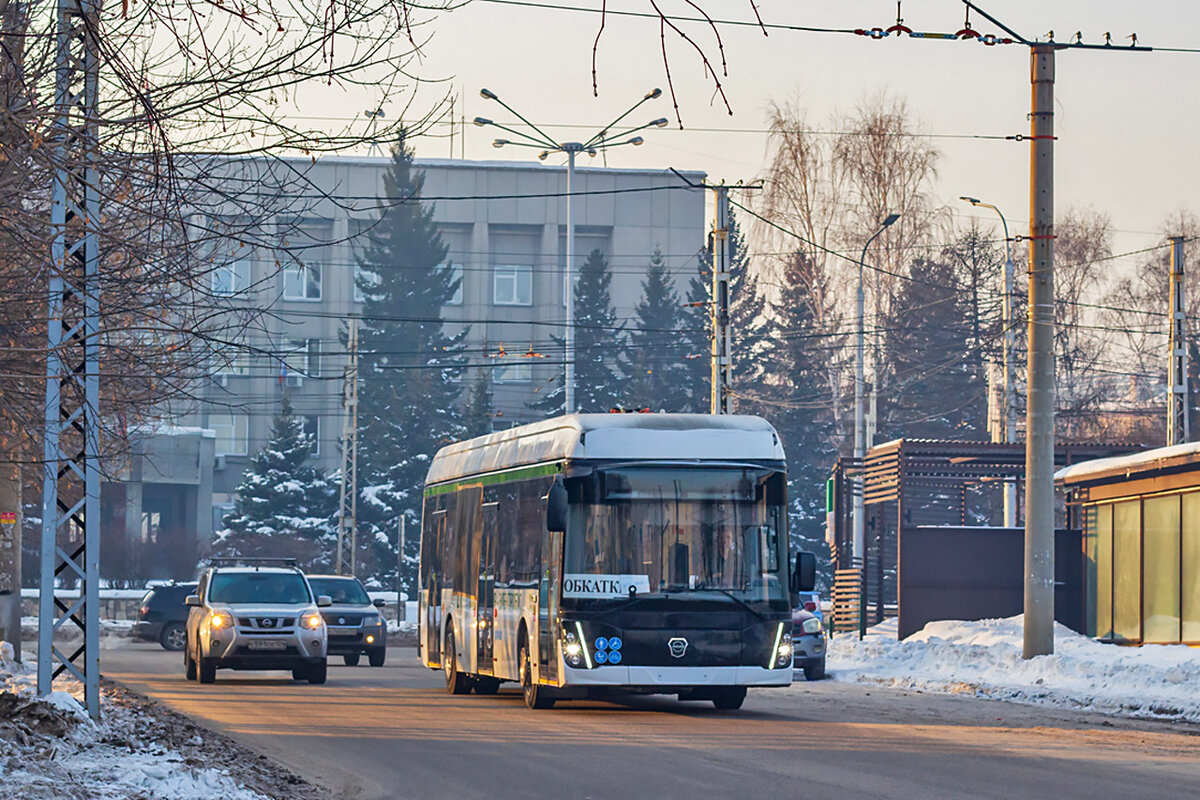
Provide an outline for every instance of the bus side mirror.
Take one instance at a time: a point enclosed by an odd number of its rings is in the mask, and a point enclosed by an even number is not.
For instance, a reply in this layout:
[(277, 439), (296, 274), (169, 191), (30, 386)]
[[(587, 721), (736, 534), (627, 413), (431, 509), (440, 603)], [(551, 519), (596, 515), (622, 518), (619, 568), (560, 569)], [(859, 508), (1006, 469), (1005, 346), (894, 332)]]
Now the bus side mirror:
[(798, 551), (795, 556), (792, 585), (793, 591), (802, 592), (814, 591), (816, 582), (816, 557), (814, 553), (803, 551)]
[(547, 498), (546, 527), (549, 532), (565, 532), (567, 527), (568, 507), (568, 493), (560, 477), (556, 477), (549, 491)]

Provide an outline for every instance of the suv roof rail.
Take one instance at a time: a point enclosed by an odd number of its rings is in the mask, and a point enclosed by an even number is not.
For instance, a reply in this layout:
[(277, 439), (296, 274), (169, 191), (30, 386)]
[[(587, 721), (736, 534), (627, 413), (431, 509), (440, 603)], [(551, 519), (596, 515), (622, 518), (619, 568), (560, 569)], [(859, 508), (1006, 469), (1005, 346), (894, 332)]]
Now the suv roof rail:
[(208, 559), (210, 566), (284, 566), (293, 568), (298, 570), (297, 558), (291, 557), (212, 557)]

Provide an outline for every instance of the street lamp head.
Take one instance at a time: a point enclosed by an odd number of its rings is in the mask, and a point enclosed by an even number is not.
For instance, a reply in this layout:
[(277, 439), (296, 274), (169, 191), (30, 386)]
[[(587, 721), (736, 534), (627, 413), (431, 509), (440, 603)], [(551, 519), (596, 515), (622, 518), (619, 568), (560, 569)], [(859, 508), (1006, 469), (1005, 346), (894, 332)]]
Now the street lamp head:
[(977, 198), (966, 196), (960, 196), (960, 200), (970, 203), (972, 206), (976, 206), (980, 205), (981, 201)]
[(882, 227), (885, 228), (889, 227), (893, 224), (900, 218), (900, 214), (896, 213), (893, 213), (888, 215), (882, 223)]
[(545, 161), (548, 156), (550, 151), (543, 151), (537, 155), (540, 161)]
[(655, 88), (644, 96), (644, 100), (656, 99), (661, 96), (662, 92), (661, 88)]
[(488, 125), (493, 124), (491, 120), (486, 118), (480, 117), (475, 117), (473, 121), (474, 125), (482, 127)]
[(498, 100), (497, 95), (485, 88), (480, 88), (480, 96), (485, 99), (494, 100)]
[(597, 150), (594, 148), (588, 148), (586, 152), (589, 156), (594, 158), (597, 154)]
[(644, 143), (644, 139), (639, 136), (631, 138), (627, 143), (635, 146), (639, 146)]
[(492, 146), (496, 148), (500, 148), (506, 145), (512, 143), (508, 140), (504, 139), (496, 139), (492, 141)]
[(668, 118), (659, 118), (650, 123), (653, 127), (666, 127), (669, 123)]

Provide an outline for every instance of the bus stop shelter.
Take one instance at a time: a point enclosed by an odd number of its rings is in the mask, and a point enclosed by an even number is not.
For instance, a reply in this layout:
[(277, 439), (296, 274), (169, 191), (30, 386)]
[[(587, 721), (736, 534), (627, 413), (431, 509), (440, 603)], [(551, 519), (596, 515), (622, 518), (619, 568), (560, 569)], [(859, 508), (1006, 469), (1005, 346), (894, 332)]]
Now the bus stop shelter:
[(1057, 484), (1066, 492), (1071, 523), (1082, 530), (1084, 551), (1084, 632), (1102, 641), (1127, 644), (1156, 643), (1200, 644), (1200, 443), (1192, 442), (1118, 457), (1094, 460), (1062, 469), (1056, 475)]
[[(872, 447), (860, 464), (853, 458), (840, 458), (827, 485), (827, 534), (835, 569), (833, 629), (858, 630), (898, 615), (900, 639), (934, 619), (976, 619), (1020, 613), (1024, 528), (1002, 528), (1004, 482), (1016, 482), (1018, 514), (1023, 506), (1025, 444), (921, 439), (898, 439)], [(1065, 513), (1059, 521), (1056, 548), (1062, 567), (1056, 599), (1061, 621), (1078, 629), (1082, 624), (1080, 534), (1066, 526)], [(1055, 446), (1055, 463), (1059, 467), (1130, 452), (1131, 445), (1099, 443), (1061, 443)], [(856, 558), (853, 550), (853, 478), (862, 475), (866, 534), (862, 553)]]

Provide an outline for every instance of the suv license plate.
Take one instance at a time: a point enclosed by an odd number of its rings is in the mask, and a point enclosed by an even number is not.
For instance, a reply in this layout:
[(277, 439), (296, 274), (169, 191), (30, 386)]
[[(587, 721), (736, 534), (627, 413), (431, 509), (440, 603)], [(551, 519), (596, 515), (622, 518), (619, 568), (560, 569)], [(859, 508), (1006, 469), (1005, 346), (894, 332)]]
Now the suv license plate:
[(279, 640), (252, 640), (248, 642), (248, 648), (252, 650), (282, 650), (286, 648), (286, 642)]

